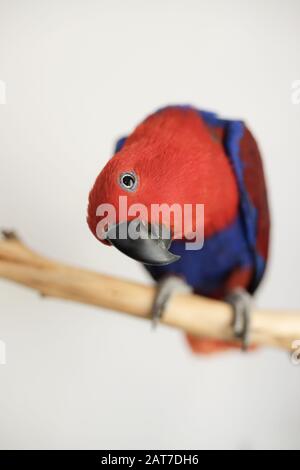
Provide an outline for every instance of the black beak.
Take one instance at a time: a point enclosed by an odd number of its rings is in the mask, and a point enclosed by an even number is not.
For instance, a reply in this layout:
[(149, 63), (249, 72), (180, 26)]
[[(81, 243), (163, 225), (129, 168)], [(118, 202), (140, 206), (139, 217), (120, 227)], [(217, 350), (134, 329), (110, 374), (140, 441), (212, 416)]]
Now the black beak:
[(106, 239), (108, 239), (112, 245), (126, 255), (144, 264), (153, 265), (166, 265), (174, 262), (181, 258), (168, 251), (172, 241), (170, 232), (164, 226), (150, 225), (138, 219), (135, 219), (129, 222), (125, 221), (110, 227), (106, 233)]

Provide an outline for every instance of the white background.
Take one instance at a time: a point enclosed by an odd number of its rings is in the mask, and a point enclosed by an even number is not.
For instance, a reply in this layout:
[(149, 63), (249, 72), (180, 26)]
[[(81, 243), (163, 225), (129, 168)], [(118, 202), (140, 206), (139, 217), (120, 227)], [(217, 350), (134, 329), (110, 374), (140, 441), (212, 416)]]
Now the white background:
[[(265, 307), (300, 308), (299, 199), (300, 105), (292, 105), (291, 83), (300, 77), (300, 4), (298, 0), (249, 1), (184, 1), (0, 0), (0, 79), (7, 83), (7, 105), (0, 105), (0, 226), (17, 229), (27, 243), (48, 256), (102, 272), (150, 282), (140, 266), (113, 249), (101, 245), (90, 234), (85, 221), (88, 192), (96, 176), (111, 154), (115, 139), (129, 131), (147, 114), (165, 104), (190, 103), (201, 108), (217, 111), (224, 116), (245, 119), (257, 137), (264, 155), (273, 215), (273, 232), (271, 262), (266, 279), (257, 299), (258, 304)], [(56, 300), (42, 299), (32, 291), (1, 280), (0, 285), (0, 339), (6, 342), (7, 365), (0, 365), (0, 448), (300, 448), (300, 366), (293, 366), (285, 352), (266, 350), (247, 355), (231, 353), (210, 358), (192, 356), (180, 333), (161, 327), (154, 334), (147, 323), (103, 310)]]

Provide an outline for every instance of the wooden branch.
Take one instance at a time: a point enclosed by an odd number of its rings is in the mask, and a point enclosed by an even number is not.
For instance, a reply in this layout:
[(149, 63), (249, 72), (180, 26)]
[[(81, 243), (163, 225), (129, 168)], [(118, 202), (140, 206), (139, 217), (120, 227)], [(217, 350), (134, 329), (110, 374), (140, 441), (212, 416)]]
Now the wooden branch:
[[(59, 262), (52, 261), (32, 251), (25, 245), (11, 232), (3, 232), (4, 237), (0, 242), (0, 277), (13, 281), (39, 291), (44, 296), (48, 296), (75, 301), (129, 314), (146, 319), (150, 318), (151, 305), (154, 299), (155, 288), (138, 283), (107, 276), (90, 271), (65, 265)], [(173, 296), (168, 305), (162, 321), (166, 325), (176, 327), (186, 332), (199, 336), (232, 341), (232, 312), (230, 306), (223, 302), (213, 300), (190, 294), (179, 294)], [(278, 347), (290, 350), (294, 340), (300, 339), (300, 312), (258, 310), (254, 309), (252, 313), (251, 328), (251, 338), (254, 344)]]

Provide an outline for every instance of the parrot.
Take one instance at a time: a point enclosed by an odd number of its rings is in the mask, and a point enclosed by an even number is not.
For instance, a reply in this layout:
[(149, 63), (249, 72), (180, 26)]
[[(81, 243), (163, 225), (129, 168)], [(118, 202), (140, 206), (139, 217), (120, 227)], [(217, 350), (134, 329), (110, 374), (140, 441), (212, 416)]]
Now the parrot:
[[(233, 348), (248, 349), (252, 299), (264, 276), (268, 259), (270, 231), (270, 215), (265, 175), (260, 151), (256, 140), (243, 120), (223, 119), (216, 113), (199, 109), (190, 105), (168, 105), (147, 116), (128, 136), (120, 138), (116, 144), (114, 154), (97, 176), (88, 198), (87, 223), (94, 236), (103, 243), (114, 247), (142, 264), (156, 283), (156, 294), (152, 309), (152, 316), (155, 323), (162, 317), (170, 297), (177, 292), (189, 292), (210, 298), (223, 300), (232, 305), (234, 341), (224, 341), (186, 335), (188, 343), (194, 353), (207, 354), (226, 351)], [(176, 216), (170, 218), (166, 233), (162, 234), (159, 229), (163, 224), (162, 220), (149, 220), (152, 204), (166, 204), (171, 207), (175, 204), (184, 210), (184, 204), (202, 204), (204, 208), (203, 235), (204, 242), (200, 249), (187, 249), (185, 232), (176, 237)], [(97, 209), (102, 204), (117, 207), (121, 196), (126, 196), (131, 205), (140, 204), (149, 210), (136, 216), (115, 211), (113, 219), (108, 217), (99, 230), (99, 222), (105, 218)], [(155, 233), (156, 237), (130, 237), (129, 226), (132, 222), (139, 226), (140, 232)], [(191, 225), (195, 231), (199, 229), (193, 212)]]

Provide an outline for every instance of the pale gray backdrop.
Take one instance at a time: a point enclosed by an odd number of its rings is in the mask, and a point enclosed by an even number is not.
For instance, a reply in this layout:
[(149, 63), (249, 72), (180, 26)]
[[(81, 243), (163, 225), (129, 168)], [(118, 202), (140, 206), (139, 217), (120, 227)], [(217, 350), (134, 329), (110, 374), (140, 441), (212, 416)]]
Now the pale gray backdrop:
[[(148, 113), (167, 103), (190, 103), (203, 108), (217, 111), (228, 117), (244, 118), (257, 136), (265, 158), (273, 215), (272, 257), (267, 277), (258, 297), (258, 304), (267, 307), (300, 307), (299, 200), (300, 105), (291, 103), (292, 83), (300, 77), (300, 4), (298, 0), (239, 1), (77, 0), (0, 0), (0, 80), (5, 81), (7, 104), (0, 104), (0, 226), (15, 228), (28, 243), (45, 254), (64, 261), (107, 273), (150, 282), (140, 266), (114, 250), (100, 245), (91, 235), (85, 223), (87, 195), (95, 177), (110, 155), (116, 138), (129, 131)], [(0, 448), (300, 448), (300, 367), (292, 366), (286, 353), (268, 350), (247, 355), (233, 353), (209, 359), (191, 356), (180, 333), (161, 327), (154, 334), (147, 323), (98, 309), (56, 300), (43, 300), (30, 290), (0, 281), (0, 339), (6, 343), (7, 365), (0, 365)]]

